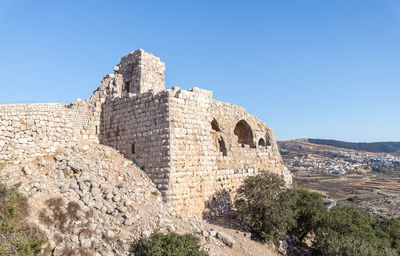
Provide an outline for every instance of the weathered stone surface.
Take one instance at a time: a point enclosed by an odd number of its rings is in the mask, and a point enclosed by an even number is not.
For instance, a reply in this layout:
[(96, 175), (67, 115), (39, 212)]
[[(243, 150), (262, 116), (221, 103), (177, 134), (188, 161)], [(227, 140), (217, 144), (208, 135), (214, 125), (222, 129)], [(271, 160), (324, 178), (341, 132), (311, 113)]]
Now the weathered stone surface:
[[(62, 165), (57, 173), (59, 181), (66, 179), (73, 173), (86, 172), (93, 168), (100, 172), (107, 171), (109, 167), (96, 167), (97, 163), (91, 166), (87, 163), (75, 162), (68, 156), (75, 152), (90, 152), (88, 142), (100, 143), (115, 148), (145, 171), (161, 193), (162, 198), (181, 214), (191, 216), (202, 214), (208, 201), (223, 189), (233, 193), (245, 178), (261, 171), (268, 171), (282, 174), (287, 182), (291, 184), (291, 175), (284, 166), (276, 144), (273, 130), (239, 106), (212, 99), (212, 92), (194, 87), (187, 91), (176, 87), (165, 89), (164, 71), (166, 65), (157, 57), (140, 49), (123, 57), (120, 63), (115, 66), (113, 74), (106, 75), (98, 88), (88, 100), (77, 100), (71, 104), (34, 104), (0, 105), (0, 160), (26, 159), (55, 153), (55, 160)], [(112, 188), (100, 191), (91, 184), (89, 176), (83, 174), (77, 184), (69, 183), (69, 187), (73, 189), (78, 185), (82, 194), (93, 193), (99, 200), (102, 195), (111, 203), (118, 204), (125, 199), (113, 194), (113, 190), (123, 190), (123, 176), (119, 177)], [(226, 204), (216, 210), (212, 210), (210, 215), (215, 216), (229, 208), (229, 200), (225, 200)], [(108, 212), (125, 211), (121, 206), (100, 206)], [(86, 197), (80, 196), (85, 205), (96, 205)], [(129, 168), (131, 162), (125, 161), (121, 168)], [(58, 151), (64, 147), (69, 147), (67, 151)], [(154, 191), (153, 195), (159, 200), (158, 193)], [(66, 188), (60, 187), (64, 194)]]
[[(175, 232), (182, 234), (191, 233), (201, 238), (201, 244), (210, 251), (211, 255), (236, 255), (274, 255), (261, 253), (265, 250), (265, 245), (260, 245), (257, 251), (246, 250), (245, 254), (239, 245), (231, 248), (217, 238), (210, 237), (209, 233), (219, 233), (221, 227), (213, 226), (196, 217), (190, 218), (177, 215), (168, 204), (161, 200), (159, 195), (154, 195), (157, 189), (145, 173), (133, 164), (123, 167), (126, 159), (114, 149), (93, 142), (86, 151), (79, 147), (76, 151), (69, 148), (61, 148), (63, 152), (69, 152), (63, 161), (57, 161), (52, 154), (40, 159), (35, 159), (17, 164), (6, 165), (1, 171), (3, 177), (7, 177), (7, 183), (11, 185), (21, 182), (21, 191), (29, 198), (30, 212), (29, 218), (31, 222), (35, 223), (46, 233), (51, 251), (56, 255), (63, 255), (67, 253), (73, 255), (129, 255), (129, 247), (133, 241), (143, 236), (149, 236), (156, 230), (166, 233)], [(65, 163), (70, 161), (77, 163), (81, 166), (92, 166), (83, 172), (74, 172), (66, 173), (65, 178), (60, 180), (56, 173), (65, 168)], [(249, 239), (242, 236), (242, 240), (238, 240), (236, 230), (226, 230), (222, 231), (243, 246), (243, 242), (252, 243)], [(21, 171), (24, 166), (31, 166), (35, 171), (30, 175), (24, 175)], [(48, 204), (48, 199), (57, 199), (57, 203)], [(96, 188), (100, 190), (100, 194), (95, 194), (90, 191)], [(111, 199), (116, 196), (120, 196), (120, 200), (115, 202)], [(110, 199), (102, 196), (106, 193), (110, 193)], [(43, 223), (43, 219), (50, 220)], [(107, 170), (102, 173), (98, 170)], [(108, 161), (102, 160), (108, 157)]]
[(103, 236), (106, 238), (110, 239), (115, 237), (115, 233), (111, 230), (106, 230), (108, 231), (103, 232)]
[(85, 248), (90, 248), (92, 244), (91, 240), (89, 239), (82, 239), (81, 242), (82, 247)]
[(27, 165), (25, 166), (24, 166), (22, 170), (25, 175), (29, 175), (33, 174), (34, 170), (35, 167), (31, 165)]
[(235, 241), (232, 237), (227, 234), (220, 231), (217, 234), (217, 238), (227, 245), (228, 246), (232, 248), (235, 243)]

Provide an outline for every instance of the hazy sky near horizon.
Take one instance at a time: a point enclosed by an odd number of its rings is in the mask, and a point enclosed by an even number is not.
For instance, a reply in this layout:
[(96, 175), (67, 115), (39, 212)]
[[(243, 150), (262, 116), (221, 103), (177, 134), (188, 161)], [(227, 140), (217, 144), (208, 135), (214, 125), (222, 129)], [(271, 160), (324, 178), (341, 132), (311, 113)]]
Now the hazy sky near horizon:
[(166, 63), (166, 87), (178, 86), (185, 89), (195, 86), (214, 91), (214, 98), (240, 105), (274, 129), (277, 139), (284, 140), (307, 137), (336, 139), (351, 141), (400, 141), (400, 0), (346, 0), (324, 1), (319, 0), (247, 1), (117, 1), (87, 0), (52, 1), (0, 0), (0, 102), (62, 101), (68, 104), (78, 97), (87, 99), (98, 86), (104, 75), (110, 73), (122, 56), (139, 47), (154, 54)]

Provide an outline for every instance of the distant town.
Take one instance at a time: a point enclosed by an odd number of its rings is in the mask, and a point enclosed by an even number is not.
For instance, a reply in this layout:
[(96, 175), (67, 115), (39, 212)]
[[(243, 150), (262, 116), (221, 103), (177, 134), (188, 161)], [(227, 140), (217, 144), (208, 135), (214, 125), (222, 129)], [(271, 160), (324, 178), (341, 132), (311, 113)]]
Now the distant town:
[(372, 174), (376, 174), (383, 173), (387, 174), (400, 175), (400, 156), (386, 153), (373, 153), (360, 151), (341, 149), (328, 146), (313, 145), (309, 145), (303, 141), (291, 141), (290, 143), (280, 142), (280, 151), (286, 166), (291, 172), (302, 171), (309, 171), (318, 172), (326, 174), (343, 175), (348, 174), (372, 172)]
[(351, 202), (363, 208), (367, 211), (381, 219), (395, 217), (400, 218), (400, 156), (398, 152), (390, 153), (375, 153), (358, 150), (341, 148), (328, 145), (324, 145), (311, 143), (309, 139), (299, 139), (301, 140), (284, 141), (278, 142), (282, 156), (286, 166), (293, 174), (293, 180), (296, 186), (304, 187), (316, 192), (322, 193), (325, 197), (326, 202), (334, 202), (338, 204), (345, 204)]

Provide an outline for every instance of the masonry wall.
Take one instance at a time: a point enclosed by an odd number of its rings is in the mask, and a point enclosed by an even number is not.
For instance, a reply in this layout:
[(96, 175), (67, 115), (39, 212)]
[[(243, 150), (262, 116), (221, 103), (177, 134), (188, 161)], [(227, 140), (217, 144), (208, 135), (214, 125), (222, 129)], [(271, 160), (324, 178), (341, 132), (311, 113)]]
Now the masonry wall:
[(36, 157), (42, 155), (55, 152), (59, 146), (72, 145), (82, 139), (94, 141), (98, 141), (99, 113), (87, 106), (84, 102), (81, 102), (70, 105), (66, 105), (61, 103), (37, 104), (22, 104), (0, 105), (0, 160), (5, 160)]
[[(212, 92), (196, 88), (186, 91), (173, 87), (170, 98), (171, 142), (171, 163), (170, 188), (168, 200), (177, 211), (185, 215), (196, 215), (204, 211), (206, 202), (221, 190), (225, 189), (234, 193), (235, 190), (247, 176), (254, 175), (260, 171), (268, 171), (284, 175), (287, 181), (291, 184), (291, 177), (284, 165), (279, 152), (272, 129), (268, 128), (263, 122), (248, 113), (242, 108), (236, 105), (223, 102), (212, 99)], [(236, 125), (240, 122), (246, 122), (251, 130), (251, 136), (246, 137), (245, 144), (239, 142), (239, 138), (235, 133)]]
[(141, 168), (145, 171), (165, 197), (169, 186), (170, 158), (170, 149), (169, 108), (169, 91), (164, 91), (157, 94), (149, 92), (130, 97), (125, 97), (109, 98), (102, 106), (101, 127), (100, 142), (119, 150), (127, 158), (132, 160)]
[(216, 184), (216, 155), (213, 149), (212, 137), (210, 135), (211, 128), (210, 124), (211, 112), (212, 92), (195, 88), (190, 91), (185, 91), (178, 88), (173, 88), (171, 95), (170, 102), (171, 134), (171, 167), (170, 194), (169, 201), (176, 210), (185, 215), (198, 215), (204, 207), (204, 199), (214, 193)]
[[(280, 155), (273, 131), (272, 129), (268, 127), (260, 120), (247, 112), (241, 107), (234, 104), (213, 100), (211, 108), (212, 117), (219, 125), (220, 132), (213, 131), (214, 135), (216, 133), (223, 138), (227, 148), (227, 156), (218, 153), (217, 164), (219, 170), (232, 168), (241, 169), (248, 169), (252, 168), (276, 171), (284, 168), (284, 164)], [(239, 143), (238, 137), (235, 133), (236, 124), (243, 121), (247, 123), (251, 130), (249, 135), (251, 139), (251, 144)], [(215, 140), (215, 148), (218, 148)]]
[[(212, 119), (218, 123), (219, 131), (211, 130), (214, 137), (214, 150), (218, 151), (217, 162), (217, 181), (220, 187), (233, 191), (243, 182), (246, 177), (256, 174), (261, 171), (267, 171), (283, 175), (284, 179), (290, 184), (292, 182), (290, 174), (284, 165), (276, 141), (273, 130), (265, 125), (262, 121), (247, 112), (241, 107), (237, 105), (216, 100), (213, 100), (211, 109), (212, 115)], [(238, 137), (235, 133), (236, 125), (240, 122), (244, 122), (248, 124), (251, 130), (250, 132), (251, 143), (247, 144), (240, 143)], [(226, 154), (220, 151), (218, 140), (222, 138), (226, 147)]]

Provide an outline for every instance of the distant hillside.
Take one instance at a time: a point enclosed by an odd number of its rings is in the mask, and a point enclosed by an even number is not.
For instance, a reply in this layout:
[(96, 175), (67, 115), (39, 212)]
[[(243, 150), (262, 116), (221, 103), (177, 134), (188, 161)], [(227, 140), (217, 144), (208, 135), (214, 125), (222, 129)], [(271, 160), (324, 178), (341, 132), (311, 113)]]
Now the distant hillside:
[(400, 150), (400, 142), (384, 142), (391, 145), (395, 147)]
[(335, 140), (321, 139), (308, 139), (308, 142), (316, 144), (333, 146), (336, 147), (341, 148), (358, 150), (377, 153), (389, 153), (400, 152), (400, 142), (383, 142), (361, 143), (356, 143), (339, 141)]

